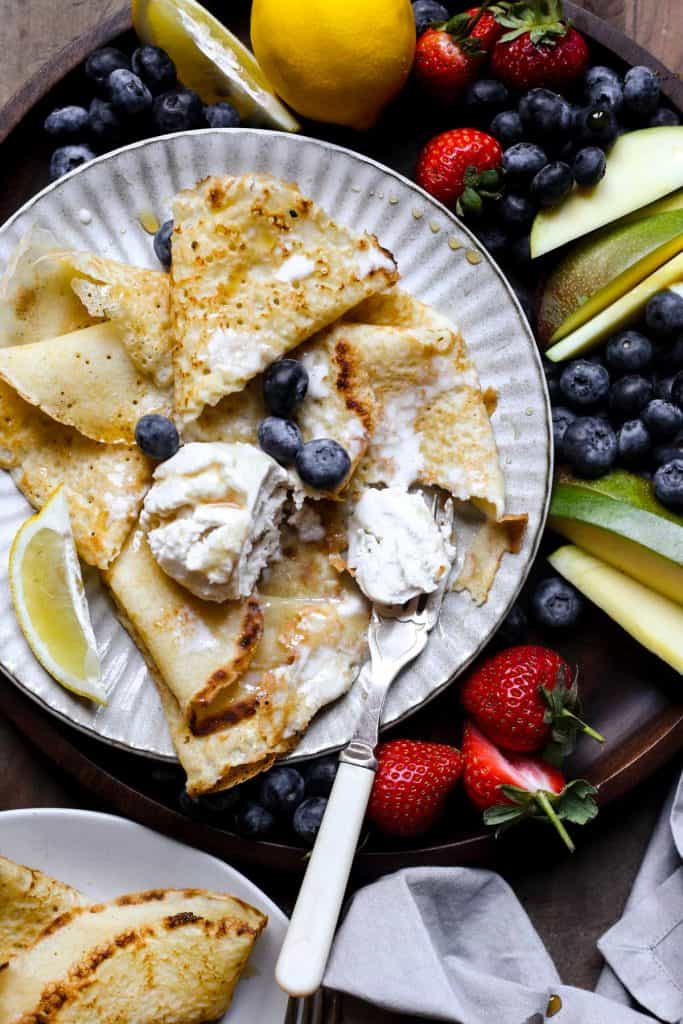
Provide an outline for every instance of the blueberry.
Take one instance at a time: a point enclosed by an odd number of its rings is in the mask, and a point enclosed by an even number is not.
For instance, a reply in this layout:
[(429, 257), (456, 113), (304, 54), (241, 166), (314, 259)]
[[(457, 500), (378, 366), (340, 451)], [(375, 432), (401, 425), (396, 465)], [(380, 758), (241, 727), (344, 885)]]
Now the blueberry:
[(552, 410), (552, 422), (553, 438), (556, 457), (557, 461), (563, 461), (563, 441), (566, 431), (570, 424), (574, 422), (577, 417), (575, 413), (563, 406), (555, 406)]
[(238, 834), (247, 838), (260, 839), (267, 837), (275, 827), (276, 821), (274, 815), (267, 809), (254, 801), (248, 800), (236, 810), (234, 821), (236, 830)]
[(161, 461), (169, 459), (178, 451), (180, 444), (178, 432), (174, 423), (167, 417), (157, 414), (148, 414), (138, 419), (135, 430), (135, 441), (142, 452), (154, 460)]
[(508, 249), (510, 265), (520, 272), (524, 272), (530, 268), (532, 262), (529, 235), (525, 234), (516, 239), (511, 242)]
[(588, 69), (584, 77), (584, 86), (587, 92), (594, 86), (601, 82), (608, 81), (621, 86), (622, 78), (616, 71), (608, 67), (600, 65), (596, 65)]
[(535, 176), (548, 162), (546, 153), (538, 145), (527, 142), (520, 142), (510, 147), (504, 151), (502, 159), (502, 167), (509, 182), (522, 185), (530, 183)]
[(586, 89), (586, 98), (589, 105), (609, 109), (617, 115), (623, 104), (624, 96), (622, 84), (618, 81), (614, 81), (609, 79), (604, 79), (596, 83)]
[(579, 111), (576, 116), (574, 126), (577, 137), (583, 145), (595, 145), (606, 149), (612, 145), (618, 136), (619, 128), (615, 115), (612, 111), (603, 107), (590, 106)]
[(163, 223), (154, 235), (153, 246), (155, 254), (160, 263), (166, 268), (170, 268), (172, 261), (172, 235), (174, 227), (174, 222), (171, 218)]
[(620, 428), (617, 435), (618, 447), (618, 459), (621, 464), (630, 468), (634, 468), (644, 465), (647, 460), (651, 450), (651, 437), (646, 427), (640, 419), (627, 420)]
[(496, 634), (496, 640), (505, 646), (511, 646), (526, 643), (528, 635), (528, 618), (526, 613), (519, 603), (515, 603), (506, 616)]
[(578, 151), (574, 159), (572, 168), (575, 181), (579, 186), (588, 187), (596, 185), (604, 177), (606, 170), (606, 160), (604, 152), (599, 147), (585, 147)]
[(140, 78), (131, 71), (124, 69), (119, 69), (112, 72), (107, 83), (109, 98), (116, 109), (127, 116), (136, 116), (146, 112), (152, 107), (152, 94)]
[(651, 461), (652, 467), (656, 469), (663, 465), (676, 459), (683, 459), (683, 438), (680, 442), (671, 442), (656, 446), (652, 452)]
[(676, 126), (680, 124), (680, 118), (678, 114), (669, 108), (661, 107), (652, 115), (648, 122), (648, 127), (672, 126)]
[(146, 85), (154, 96), (171, 89), (176, 83), (176, 67), (169, 55), (163, 49), (150, 45), (144, 45), (133, 52), (132, 59), (132, 69), (135, 73)]
[(669, 350), (669, 358), (672, 365), (676, 367), (683, 366), (683, 336), (678, 336)]
[(624, 106), (630, 112), (639, 117), (647, 117), (652, 115), (658, 108), (660, 96), (660, 86), (658, 76), (648, 68), (643, 66), (637, 66), (632, 68), (626, 73), (624, 81)]
[(576, 625), (583, 609), (583, 601), (578, 592), (564, 580), (557, 577), (553, 577), (544, 580), (539, 583), (532, 596), (532, 610), (535, 618), (540, 625), (554, 629), (567, 629)]
[(326, 798), (321, 796), (309, 797), (301, 803), (294, 813), (292, 822), (293, 830), (300, 839), (309, 846), (313, 846), (320, 828), (328, 802)]
[(508, 227), (515, 231), (524, 231), (530, 228), (537, 211), (536, 204), (528, 197), (511, 192), (504, 196), (500, 204), (499, 211), (501, 218)]
[(258, 429), (258, 439), (260, 448), (282, 465), (290, 465), (294, 463), (303, 445), (301, 432), (297, 424), (290, 420), (273, 416), (269, 416), (262, 421)]
[(606, 348), (606, 361), (609, 368), (616, 374), (623, 374), (636, 373), (645, 369), (651, 363), (653, 354), (653, 346), (647, 337), (641, 333), (634, 330), (627, 330), (612, 337), (608, 342)]
[(654, 295), (647, 304), (645, 315), (646, 324), (655, 337), (662, 340), (669, 340), (675, 335), (683, 331), (683, 297), (670, 290), (664, 290)]
[(679, 371), (673, 379), (671, 387), (671, 402), (683, 410), (683, 371)]
[(507, 87), (500, 81), (493, 79), (477, 79), (468, 88), (465, 98), (465, 104), (471, 113), (482, 119), (488, 119), (508, 105), (510, 97)]
[(96, 97), (91, 102), (88, 113), (88, 118), (90, 134), (100, 145), (107, 146), (116, 145), (122, 138), (122, 124), (121, 119), (112, 103)]
[(674, 437), (683, 425), (683, 411), (676, 405), (662, 399), (654, 398), (647, 406), (642, 414), (642, 420), (654, 439), (664, 441)]
[(654, 386), (654, 397), (670, 402), (672, 401), (672, 392), (674, 377), (672, 376), (667, 376), (658, 379)]
[(416, 0), (413, 4), (413, 11), (415, 22), (417, 36), (419, 36), (429, 27), (435, 23), (441, 23), (447, 21), (449, 17), (449, 12), (446, 7), (434, 0)]
[(660, 466), (656, 471), (653, 479), (655, 495), (663, 505), (675, 511), (683, 511), (683, 458), (677, 458)]
[(85, 65), (85, 73), (87, 78), (96, 86), (101, 89), (105, 87), (112, 72), (119, 69), (131, 70), (131, 62), (127, 55), (117, 48), (111, 47), (106, 47), (94, 51), (87, 59)]
[(240, 792), (239, 787), (234, 787), (218, 792), (205, 795), (199, 797), (198, 801), (208, 814), (215, 817), (220, 817), (233, 809), (239, 803), (240, 797)]
[(51, 181), (55, 181), (64, 175), (94, 159), (95, 153), (88, 145), (68, 145), (55, 150), (51, 157), (49, 167), (49, 176)]
[(285, 358), (273, 362), (267, 369), (263, 379), (263, 397), (269, 411), (275, 416), (286, 417), (290, 416), (293, 410), (305, 397), (308, 387), (308, 374), (302, 362), (298, 360)]
[(614, 465), (617, 454), (617, 438), (609, 422), (599, 416), (579, 417), (568, 426), (563, 438), (563, 455), (581, 477), (596, 478), (605, 474)]
[(560, 389), (560, 378), (562, 371), (562, 367), (558, 364), (544, 358), (543, 361), (543, 368), (550, 399), (552, 405), (558, 405), (562, 403), (562, 393)]
[(477, 225), (477, 237), (479, 241), (487, 250), (494, 259), (498, 259), (505, 253), (509, 240), (507, 235), (503, 228), (497, 225)]
[(606, 400), (609, 393), (610, 379), (608, 371), (601, 365), (585, 359), (578, 359), (571, 362), (565, 367), (560, 376), (560, 389), (563, 396), (570, 405), (580, 410), (584, 410), (596, 407)]
[(638, 415), (645, 407), (652, 398), (653, 388), (651, 381), (639, 374), (629, 374), (614, 381), (611, 387), (609, 400), (610, 410), (622, 419), (628, 419)]
[(258, 802), (278, 817), (290, 817), (304, 798), (304, 780), (300, 771), (290, 766), (285, 765), (273, 767), (262, 779), (258, 791)]
[(308, 766), (305, 777), (305, 788), (307, 796), (329, 796), (337, 773), (339, 761), (336, 756), (318, 758)]
[(219, 102), (204, 107), (204, 116), (207, 123), (210, 128), (231, 128), (240, 126), (240, 117), (236, 109), (229, 102)]
[(510, 147), (517, 143), (521, 142), (524, 134), (522, 122), (518, 112), (511, 110), (507, 110), (499, 113), (491, 120), (489, 128), (490, 133), (497, 139), (504, 148)]
[(182, 88), (177, 88), (155, 97), (152, 108), (152, 122), (155, 129), (161, 134), (189, 130), (203, 126), (203, 105), (198, 95), (190, 89)]
[(345, 449), (336, 441), (324, 438), (320, 438), (305, 443), (296, 456), (296, 467), (303, 482), (314, 488), (321, 490), (333, 490), (341, 484), (349, 473), (351, 466), (351, 461)]
[(571, 130), (573, 118), (571, 106), (561, 95), (544, 88), (536, 88), (529, 91), (521, 100), (519, 106), (519, 113), (525, 129), (539, 139), (563, 140)]
[(536, 174), (531, 183), (531, 193), (541, 207), (548, 208), (558, 205), (570, 192), (574, 183), (572, 170), (565, 162), (556, 161), (546, 165)]
[(72, 105), (53, 110), (44, 121), (44, 129), (47, 134), (56, 138), (69, 139), (75, 139), (84, 135), (88, 126), (88, 114), (84, 107)]

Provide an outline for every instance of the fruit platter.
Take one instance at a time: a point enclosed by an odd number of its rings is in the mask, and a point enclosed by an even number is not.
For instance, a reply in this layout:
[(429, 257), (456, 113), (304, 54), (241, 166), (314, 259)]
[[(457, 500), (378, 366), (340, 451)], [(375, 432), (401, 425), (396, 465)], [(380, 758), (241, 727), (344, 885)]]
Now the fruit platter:
[[(648, 54), (575, 5), (552, 0), (467, 4), (430, 0), (372, 0), (372, 30), (391, 42), (373, 50), (362, 10), (340, 21), (293, 4), (288, 38), (277, 32), (278, 5), (259, 0), (234, 12), (189, 0), (137, 0), (49, 69), (6, 109), (1, 220), (13, 215), (0, 236), (0, 465), (10, 473), (1, 503), (9, 566), (3, 599), (1, 710), (65, 769), (126, 815), (221, 855), (256, 865), (301, 870), (320, 826), (337, 771), (338, 751), (351, 738), (370, 606), (395, 607), (445, 587), (440, 624), (421, 659), (391, 688), (357, 865), (370, 875), (410, 864), (480, 862), (511, 828), (572, 851), (603, 805), (623, 797), (683, 747), (683, 86)], [(428, 514), (434, 491), (456, 508), (454, 530)], [(248, 523), (211, 518), (215, 505), (246, 502)], [(297, 72), (289, 58), (294, 37), (307, 58)], [(289, 703), (273, 728), (284, 679)], [(328, 667), (307, 675), (314, 650)], [(325, 642), (317, 638), (316, 617), (327, 617)], [(290, 238), (274, 257), (274, 231)]]

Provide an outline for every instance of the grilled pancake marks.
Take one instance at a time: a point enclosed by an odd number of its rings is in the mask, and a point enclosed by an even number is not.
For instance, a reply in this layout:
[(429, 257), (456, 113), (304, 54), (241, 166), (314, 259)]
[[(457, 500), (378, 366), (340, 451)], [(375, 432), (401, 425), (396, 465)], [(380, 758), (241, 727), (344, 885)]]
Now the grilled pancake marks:
[(55, 918), (30, 947), (17, 953), (0, 972), (0, 1020), (5, 1024), (169, 1024), (200, 1024), (221, 1017), (228, 1009), (236, 985), (255, 942), (268, 921), (262, 912), (233, 897), (195, 889), (183, 890), (155, 890), (121, 897), (108, 903), (76, 907)]
[(176, 342), (174, 353), (176, 411), (182, 422), (190, 422), (224, 396), (240, 390), (271, 363), (366, 298), (395, 282), (397, 275), (393, 258), (370, 236), (359, 237), (334, 223), (313, 201), (302, 196), (297, 187), (264, 175), (248, 175), (237, 178), (208, 177), (198, 187), (179, 193), (174, 202), (172, 297)]

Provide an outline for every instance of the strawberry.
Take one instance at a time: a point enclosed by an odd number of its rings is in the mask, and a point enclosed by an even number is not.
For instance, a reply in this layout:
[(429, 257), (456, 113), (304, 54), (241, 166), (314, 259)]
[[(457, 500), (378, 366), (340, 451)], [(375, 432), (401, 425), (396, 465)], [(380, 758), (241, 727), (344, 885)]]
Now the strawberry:
[[(491, 52), (495, 44), (501, 37), (505, 30), (491, 11), (484, 8), (472, 7), (465, 12), (470, 18), (474, 19), (468, 32), (468, 38), (477, 40), (482, 50), (487, 53)], [(501, 7), (505, 5), (497, 5)]]
[(583, 75), (588, 65), (589, 53), (587, 43), (581, 34), (571, 27), (563, 16), (560, 0), (522, 0), (497, 14), (498, 22), (508, 30), (495, 45), (491, 58), (491, 69), (494, 75), (510, 87), (522, 91), (541, 86), (562, 90), (567, 88)]
[(555, 651), (539, 646), (526, 645), (508, 648), (488, 658), (470, 673), (463, 683), (461, 697), (463, 707), (488, 738), (503, 749), (516, 752), (536, 751), (549, 744), (544, 755), (554, 763), (573, 751), (577, 732), (583, 731), (602, 743), (605, 739), (578, 718), (578, 687), (570, 666)]
[(441, 744), (408, 740), (393, 740), (380, 745), (376, 752), (378, 767), (368, 807), (368, 818), (381, 831), (395, 836), (410, 837), (422, 834), (432, 826), (441, 814), (447, 797), (461, 775), (462, 757), (456, 748)]
[(503, 150), (496, 139), (481, 131), (467, 128), (458, 128), (441, 133), (430, 140), (419, 155), (416, 173), (417, 183), (437, 199), (449, 206), (454, 206), (459, 214), (481, 212), (483, 197), (497, 198), (502, 178), (500, 171)]
[(558, 769), (537, 758), (512, 754), (504, 754), (480, 732), (474, 724), (467, 722), (465, 728), (462, 751), (464, 788), (471, 802), (484, 813), (484, 824), (496, 827), (496, 836), (522, 819), (550, 820), (570, 851), (574, 851), (574, 845), (563, 824), (563, 819), (582, 825), (596, 816), (598, 809), (594, 797), (598, 790), (585, 780), (575, 780), (569, 783)]
[(444, 28), (432, 28), (427, 29), (417, 40), (414, 62), (415, 78), (423, 92), (431, 99), (440, 104), (451, 104), (457, 101), (464, 93), (468, 85), (473, 81), (482, 62), (483, 52), (477, 43), (469, 43), (464, 39)]

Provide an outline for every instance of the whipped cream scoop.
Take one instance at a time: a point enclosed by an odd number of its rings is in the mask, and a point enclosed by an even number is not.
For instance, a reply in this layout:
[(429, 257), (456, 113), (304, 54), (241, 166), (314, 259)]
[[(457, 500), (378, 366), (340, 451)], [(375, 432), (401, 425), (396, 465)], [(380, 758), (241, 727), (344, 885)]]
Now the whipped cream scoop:
[(265, 566), (279, 554), (280, 525), (287, 493), (287, 473), (269, 456), (253, 445), (241, 443), (197, 442), (184, 445), (173, 457), (159, 465), (154, 473), (154, 483), (145, 499), (140, 524), (147, 534), (151, 553), (164, 572), (198, 597), (208, 601), (222, 602), (248, 596)]
[(455, 559), (455, 548), (441, 531), (420, 494), (411, 493), (400, 487), (393, 487), (366, 490), (357, 503), (348, 524), (348, 550), (346, 562), (362, 592), (373, 602), (385, 605), (402, 604), (421, 593), (433, 593)]

